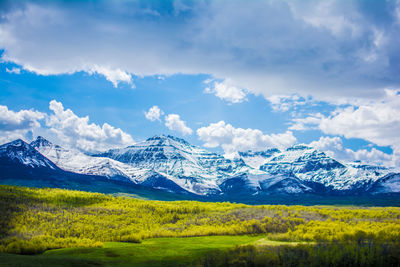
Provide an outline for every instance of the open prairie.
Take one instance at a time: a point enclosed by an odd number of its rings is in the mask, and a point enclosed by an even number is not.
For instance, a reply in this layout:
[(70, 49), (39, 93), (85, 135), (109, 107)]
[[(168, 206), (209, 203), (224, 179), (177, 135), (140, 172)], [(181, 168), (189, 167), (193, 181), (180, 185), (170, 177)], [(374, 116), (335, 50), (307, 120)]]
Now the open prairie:
[(363, 263), (371, 260), (372, 255), (378, 263), (399, 264), (398, 254), (400, 233), (400, 208), (394, 207), (316, 206), (299, 206), (267, 205), (253, 206), (241, 204), (186, 201), (154, 201), (59, 189), (41, 189), (7, 186), (0, 186), (1, 216), (1, 228), (0, 259), (2, 266), (20, 266), (24, 262), (34, 265), (73, 265), (77, 264), (96, 265), (172, 265), (176, 264), (191, 265), (229, 265), (244, 256), (246, 262), (259, 261), (281, 265), (305, 254), (304, 262), (315, 260), (315, 255), (332, 255), (324, 258), (327, 262), (338, 264), (344, 261)]

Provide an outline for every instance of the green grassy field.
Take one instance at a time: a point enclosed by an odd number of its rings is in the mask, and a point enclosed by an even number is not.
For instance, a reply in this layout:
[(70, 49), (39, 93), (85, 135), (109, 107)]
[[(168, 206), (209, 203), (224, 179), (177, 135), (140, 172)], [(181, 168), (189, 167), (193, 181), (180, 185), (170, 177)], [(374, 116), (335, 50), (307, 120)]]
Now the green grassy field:
[(186, 265), (194, 262), (208, 253), (217, 250), (224, 250), (243, 245), (270, 246), (278, 246), (290, 244), (295, 245), (299, 242), (287, 242), (267, 240), (264, 235), (242, 235), (240, 236), (214, 236), (198, 237), (176, 238), (154, 238), (145, 240), (140, 244), (116, 242), (105, 242), (103, 247), (95, 248), (69, 248), (50, 250), (40, 255), (24, 255), (0, 254), (0, 260), (1, 266), (74, 266), (78, 265), (89, 266), (129, 266), (133, 265), (138, 266), (174, 266), (178, 264)]

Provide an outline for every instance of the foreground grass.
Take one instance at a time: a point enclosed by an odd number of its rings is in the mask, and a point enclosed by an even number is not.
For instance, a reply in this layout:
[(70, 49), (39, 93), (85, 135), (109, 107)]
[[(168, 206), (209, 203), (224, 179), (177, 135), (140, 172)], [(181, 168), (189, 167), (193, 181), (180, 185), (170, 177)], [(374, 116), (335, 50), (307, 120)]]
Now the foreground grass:
[(102, 248), (69, 248), (50, 250), (40, 255), (29, 256), (25, 255), (0, 254), (0, 266), (6, 266), (94, 266), (98, 265), (101, 266), (163, 266), (189, 265), (197, 262), (211, 252), (222, 251), (240, 246), (251, 245), (258, 245), (279, 246), (289, 244), (296, 245), (298, 242), (284, 242), (267, 240), (264, 235), (244, 235), (240, 236), (213, 236), (199, 237), (177, 238), (158, 238), (148, 239), (139, 244), (116, 242), (106, 242)]
[(251, 236), (245, 235), (243, 236), (221, 236), (174, 238), (160, 238), (148, 239), (139, 244), (135, 244), (116, 242), (106, 242), (102, 248), (71, 248), (50, 250), (40, 255), (32, 255), (0, 254), (0, 266), (8, 267), (21, 266), (136, 266), (208, 266), (212, 267), (225, 266), (336, 266), (400, 266), (400, 245), (383, 243), (372, 244), (353, 242), (331, 242), (319, 243), (271, 241), (263, 235)]

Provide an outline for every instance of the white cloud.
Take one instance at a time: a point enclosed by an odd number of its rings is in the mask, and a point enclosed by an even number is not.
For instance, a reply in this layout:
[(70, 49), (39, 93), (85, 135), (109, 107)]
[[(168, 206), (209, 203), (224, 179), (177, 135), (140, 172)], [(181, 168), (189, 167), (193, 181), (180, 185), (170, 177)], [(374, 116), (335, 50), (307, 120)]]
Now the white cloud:
[(267, 99), (270, 103), (273, 110), (275, 111), (279, 111), (283, 112), (287, 111), (291, 108), (302, 105), (304, 105), (308, 102), (306, 100), (297, 94), (293, 94), (291, 95), (273, 95), (269, 97), (267, 97)]
[(21, 73), (21, 69), (19, 68), (14, 67), (10, 69), (8, 68), (6, 68), (6, 72), (8, 73), (19, 74)]
[(0, 131), (6, 131), (23, 130), (35, 128), (40, 126), (39, 120), (45, 119), (45, 113), (33, 110), (34, 109), (28, 110), (21, 110), (17, 112), (8, 109), (8, 107), (0, 105)]
[(374, 148), (369, 150), (365, 149), (354, 150), (347, 148), (343, 148), (343, 142), (341, 138), (337, 136), (333, 137), (326, 136), (322, 136), (319, 140), (311, 142), (309, 145), (319, 150), (323, 151), (333, 158), (345, 161), (360, 161), (364, 163), (371, 164), (375, 164), (387, 166), (395, 166), (395, 160), (394, 156), (383, 152)]
[(304, 118), (296, 118), (292, 119), (292, 123), (289, 128), (289, 130), (299, 130), (297, 131), (311, 130), (318, 129), (318, 126), (324, 116), (320, 113), (315, 113), (317, 114), (309, 114), (309, 116)]
[[(193, 74), (206, 73), (218, 79), (230, 78), (234, 88), (245, 88), (247, 93), (261, 94), (267, 97), (278, 94), (290, 95), (296, 92), (302, 95), (311, 95), (317, 100), (338, 101), (342, 99), (373, 99), (383, 94), (382, 88), (400, 86), (400, 78), (398, 74), (400, 41), (398, 37), (400, 25), (395, 18), (398, 7), (393, 6), (393, 1), (379, 1), (377, 6), (383, 13), (380, 19), (368, 13), (372, 9), (364, 6), (370, 2), (338, 1), (256, 1), (193, 1), (182, 5), (174, 1), (166, 3), (169, 7), (160, 8), (151, 1), (144, 6), (135, 1), (96, 2), (96, 8), (92, 9), (86, 1), (75, 5), (65, 2), (24, 2), (2, 12), (0, 32), (0, 48), (4, 50), (2, 60), (13, 62), (39, 74), (57, 74), (81, 71), (102, 73), (116, 86), (120, 82), (132, 83), (130, 74), (142, 76), (150, 75)], [(244, 97), (240, 93), (230, 100), (241, 101)]]
[(62, 103), (52, 100), (49, 106), (50, 110), (54, 112), (48, 116), (46, 120), (46, 126), (50, 128), (50, 131), (56, 135), (62, 142), (62, 144), (67, 145), (89, 151), (101, 151), (113, 147), (130, 145), (134, 142), (131, 136), (120, 129), (105, 123), (101, 126), (93, 123), (89, 123), (89, 117), (79, 117), (73, 113), (70, 109), (64, 109)]
[[(392, 160), (393, 164), (400, 164), (400, 130), (400, 90), (385, 90), (386, 95), (382, 98), (374, 101), (363, 103), (357, 106), (350, 106), (343, 108), (338, 108), (327, 117), (319, 113), (305, 118), (293, 119), (294, 123), (289, 129), (296, 130), (320, 129), (325, 134), (344, 136), (346, 138), (357, 138), (366, 140), (379, 146), (390, 146), (393, 150), (393, 155)], [(362, 150), (353, 152), (347, 149), (348, 154), (356, 158), (367, 160), (374, 158), (379, 161), (389, 161), (387, 154), (375, 149), (370, 151)]]
[(299, 1), (292, 1), (288, 2), (292, 11), (296, 17), (317, 28), (320, 28), (328, 30), (337, 36), (348, 34), (351, 36), (357, 36), (361, 30), (359, 24), (361, 14), (355, 12), (356, 7), (354, 2), (349, 1), (339, 2), (343, 6), (338, 6), (338, 2), (330, 0), (320, 1), (316, 0), (307, 2)]
[(381, 146), (399, 145), (400, 139), (399, 133), (400, 131), (400, 101), (397, 105), (399, 107), (393, 106), (386, 102), (387, 103), (378, 103), (370, 105), (361, 106), (356, 108), (350, 107), (340, 111), (332, 116), (322, 118), (319, 127), (324, 133), (331, 134), (340, 134), (347, 138), (359, 138), (367, 140)]
[(15, 111), (9, 110), (7, 106), (0, 106), (0, 143), (8, 142), (20, 138), (28, 141), (35, 135), (42, 135), (52, 139), (64, 146), (76, 148), (92, 152), (100, 151), (111, 148), (130, 145), (134, 142), (131, 136), (120, 129), (105, 123), (102, 126), (89, 122), (89, 117), (79, 117), (69, 109), (64, 109), (62, 103), (52, 100), (49, 104), (49, 109), (53, 112), (49, 114), (33, 110), (25, 110)]
[(40, 127), (40, 121), (46, 117), (46, 114), (32, 109), (30, 110), (25, 110), (15, 111), (9, 110), (7, 106), (0, 105), (0, 144), (7, 142), (12, 141), (19, 138), (27, 140), (32, 135), (32, 131)]
[(146, 119), (150, 120), (151, 121), (157, 121), (155, 120), (161, 121), (160, 118), (164, 113), (159, 107), (155, 105), (156, 106), (151, 107), (147, 112), (144, 112)]
[(311, 142), (310, 146), (322, 151), (327, 152), (327, 154), (331, 156), (335, 156), (334, 151), (341, 151), (343, 150), (343, 146), (342, 139), (339, 137), (335, 137), (321, 136), (319, 140)]
[(112, 83), (115, 88), (118, 87), (119, 82), (124, 82), (129, 84), (133, 87), (132, 79), (131, 75), (124, 71), (118, 68), (116, 69), (112, 69), (112, 68), (95, 65), (94, 66), (90, 68), (87, 70), (89, 74), (92, 74), (97, 73), (103, 75), (106, 79)]
[(368, 163), (382, 165), (391, 167), (395, 167), (396, 163), (394, 162), (395, 158), (393, 155), (390, 155), (374, 148), (370, 150), (364, 149), (357, 150), (355, 151), (347, 148), (345, 151), (349, 158), (354, 160), (363, 162)]
[(181, 120), (179, 115), (177, 114), (170, 114), (165, 117), (165, 126), (169, 129), (175, 131), (177, 131), (184, 135), (188, 134), (191, 135), (193, 131), (192, 130), (191, 128), (187, 127), (185, 122), (182, 120)]
[(293, 124), (290, 128), (294, 130), (318, 129), (326, 134), (343, 136), (346, 138), (358, 138), (366, 140), (380, 146), (390, 146), (394, 151), (396, 160), (400, 161), (400, 91), (396, 90), (386, 90), (386, 95), (382, 98), (372, 102), (361, 104), (358, 106), (351, 106), (344, 108), (340, 108), (334, 111), (331, 115), (327, 116), (320, 114), (316, 114), (306, 118), (300, 119), (295, 119)]
[(200, 140), (205, 141), (204, 146), (209, 147), (216, 147), (221, 146), (227, 156), (231, 155), (238, 151), (255, 150), (263, 150), (269, 147), (273, 147), (284, 148), (294, 144), (297, 140), (290, 131), (279, 134), (265, 134), (261, 131), (257, 129), (252, 129), (234, 128), (231, 124), (227, 124), (223, 121), (218, 121), (220, 122), (210, 124), (209, 126), (200, 128), (197, 130), (197, 134)]
[[(214, 88), (208, 87), (206, 88), (204, 92), (210, 94), (214, 94), (221, 99), (231, 103), (238, 103), (242, 102), (247, 99), (246, 98), (246, 94), (244, 90), (234, 86), (230, 84), (231, 83), (227, 80), (222, 81), (224, 82), (214, 82), (213, 87)], [(209, 80), (204, 81), (206, 84), (210, 83)]]

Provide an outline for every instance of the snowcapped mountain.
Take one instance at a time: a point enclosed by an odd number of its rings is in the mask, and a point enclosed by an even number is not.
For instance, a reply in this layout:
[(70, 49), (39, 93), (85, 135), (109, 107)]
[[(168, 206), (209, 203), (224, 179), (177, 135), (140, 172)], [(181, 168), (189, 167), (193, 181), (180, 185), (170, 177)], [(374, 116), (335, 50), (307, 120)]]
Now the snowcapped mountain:
[[(362, 164), (358, 162), (348, 163), (340, 162), (309, 146), (297, 145), (284, 150), (273, 148), (262, 151), (239, 152), (237, 158), (229, 159), (190, 144), (184, 140), (176, 137), (161, 135), (122, 149), (114, 149), (95, 155), (89, 155), (77, 150), (64, 148), (52, 143), (40, 136), (29, 144), (19, 140), (0, 146), (0, 179), (12, 179), (13, 175), (21, 177), (47, 177), (45, 182), (56, 180), (64, 186), (73, 181), (80, 185), (90, 186), (92, 184), (114, 184), (120, 182), (124, 183), (124, 190), (137, 186), (181, 194), (232, 199), (261, 198), (268, 195), (299, 195), (306, 194), (327, 195), (339, 193), (349, 195), (363, 193), (369, 194), (392, 193), (400, 193), (399, 175), (384, 167)], [(43, 171), (33, 173), (29, 170), (35, 168)], [(24, 172), (10, 171), (23, 169)]]
[(92, 177), (83, 177), (78, 174), (64, 171), (30, 145), (19, 139), (12, 142), (0, 146), (0, 179), (1, 183), (34, 186), (56, 186), (63, 187), (66, 183), (70, 184), (74, 182), (86, 180)]
[(226, 159), (222, 156), (189, 144), (184, 140), (176, 137), (160, 135), (161, 136), (155, 136), (137, 144), (121, 149), (114, 149), (95, 156), (107, 157), (128, 164), (132, 167), (149, 169), (161, 174), (189, 192), (200, 194), (207, 194), (221, 192), (219, 185), (224, 178), (232, 177), (252, 170), (241, 159), (235, 160)]
[(399, 193), (400, 191), (400, 174), (398, 173), (391, 173), (379, 179), (374, 183), (371, 186), (368, 190), (368, 192), (373, 194), (386, 193)]
[[(75, 151), (67, 153), (60, 147), (52, 144), (43, 138), (39, 138), (31, 144), (45, 151), (49, 152), (53, 149), (58, 152), (62, 151), (57, 159), (70, 160), (73, 164), (61, 164), (63, 161), (58, 161), (61, 165), (69, 167), (70, 171), (59, 167), (29, 144), (21, 140), (17, 140), (0, 146), (0, 184), (40, 187), (50, 187), (63, 188), (95, 192), (110, 193), (124, 192), (130, 194), (138, 194), (143, 197), (164, 200), (187, 198), (191, 199), (193, 197), (186, 195), (182, 197), (151, 188), (138, 185), (127, 179), (117, 179), (113, 170), (113, 177), (108, 177), (98, 174), (109, 174), (108, 170), (104, 171), (101, 166), (92, 166), (95, 171), (89, 169), (81, 168), (79, 174), (73, 167), (79, 166), (78, 159), (85, 160), (90, 160), (91, 156), (85, 157)], [(91, 163), (97, 163), (99, 159), (95, 158)], [(88, 167), (88, 162), (82, 162), (81, 164)], [(139, 171), (135, 170), (135, 174), (142, 173)], [(180, 189), (179, 193), (187, 193)], [(124, 165), (116, 161), (117, 166), (119, 164)], [(128, 170), (133, 167), (127, 166)], [(110, 158), (105, 160), (112, 161)], [(62, 152), (65, 155), (61, 156)], [(72, 156), (68, 158), (67, 155)], [(79, 157), (73, 157), (74, 155)]]
[(389, 169), (379, 166), (363, 165), (359, 163), (342, 163), (311, 147), (303, 145), (297, 145), (282, 151), (275, 149), (271, 149), (264, 152), (251, 152), (251, 151), (239, 153), (240, 158), (247, 164), (252, 167), (263, 171), (271, 175), (292, 175), (302, 181), (318, 183), (336, 190), (351, 190), (363, 184), (374, 182), (391, 171)]
[(166, 173), (160, 173), (154, 168), (144, 165), (137, 165), (124, 163), (107, 157), (93, 156), (88, 155), (80, 151), (72, 149), (66, 149), (58, 145), (52, 143), (44, 138), (40, 136), (30, 144), (31, 146), (50, 159), (62, 169), (68, 171), (81, 174), (103, 176), (113, 180), (120, 180), (124, 181), (128, 180), (133, 183), (142, 185), (171, 192), (183, 193), (186, 191), (197, 193), (195, 190), (184, 185), (181, 186), (176, 184), (173, 176)]
[(159, 135), (161, 136), (155, 136), (137, 144), (121, 149), (114, 149), (99, 155), (100, 156), (108, 157), (134, 166), (141, 167), (145, 166), (170, 175), (190, 177), (199, 177), (206, 178), (221, 177), (242, 171), (243, 168), (247, 168), (246, 164), (241, 160), (233, 160), (227, 159), (222, 156), (189, 144), (185, 140), (171, 136)]
[(47, 168), (55, 170), (59, 168), (55, 164), (45, 157), (32, 147), (21, 139), (14, 140), (15, 141), (1, 145), (0, 148), (0, 160), (2, 164), (12, 164), (19, 163), (25, 166), (32, 168)]
[(103, 176), (114, 179), (125, 179), (132, 180), (136, 175), (144, 174), (147, 170), (136, 168), (109, 158), (93, 157), (85, 154), (77, 150), (71, 149), (66, 149), (58, 145), (54, 144), (39, 135), (30, 145), (62, 169), (68, 171), (83, 174)]

